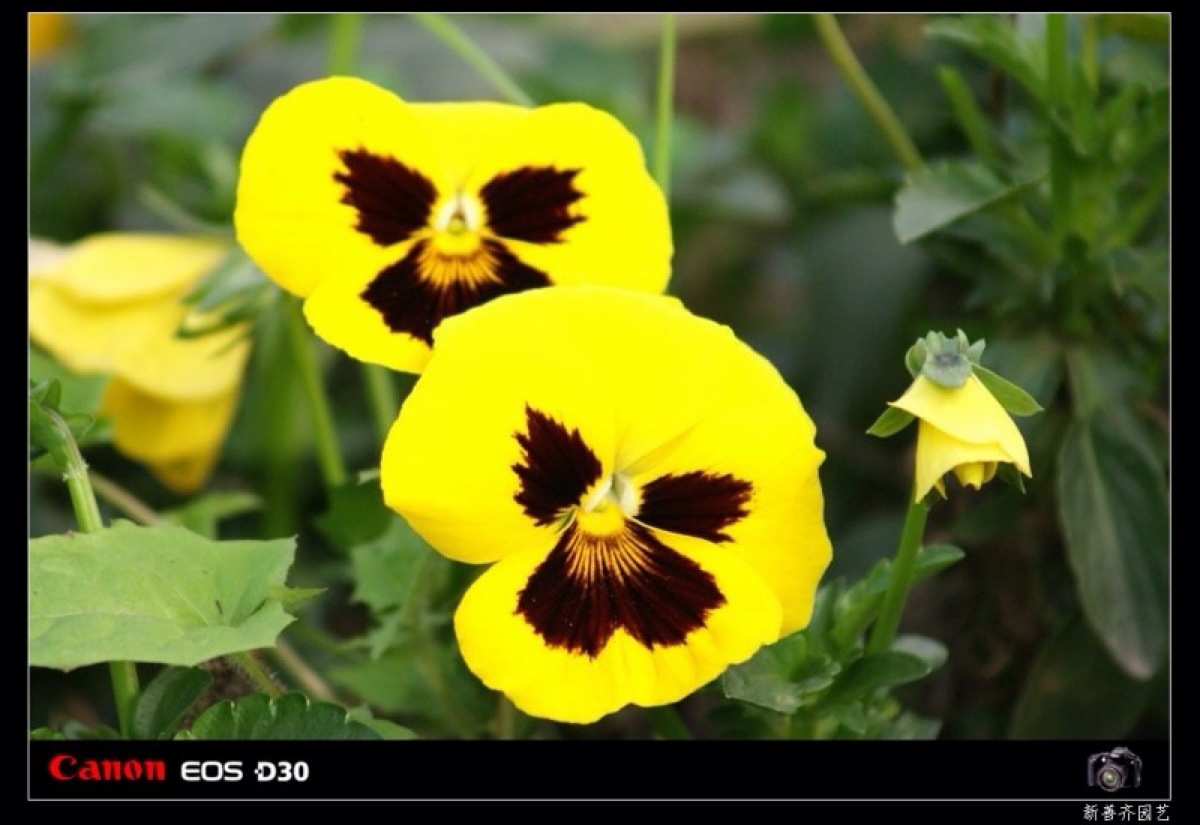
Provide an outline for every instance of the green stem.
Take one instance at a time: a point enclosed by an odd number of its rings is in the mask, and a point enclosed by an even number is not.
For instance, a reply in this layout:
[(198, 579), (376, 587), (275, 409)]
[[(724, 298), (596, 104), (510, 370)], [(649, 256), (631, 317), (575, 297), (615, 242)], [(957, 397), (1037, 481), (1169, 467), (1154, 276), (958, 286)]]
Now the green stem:
[(814, 14), (814, 21), (819, 35), (828, 53), (903, 166), (910, 171), (922, 168), (923, 161), (913, 142), (897, 117), (864, 70), (844, 36), (833, 15), (829, 13)]
[(339, 13), (333, 15), (331, 22), (330, 40), (327, 66), (329, 75), (340, 75), (352, 72), (359, 44), (362, 19), (361, 13)]
[(470, 738), (472, 734), (471, 725), (449, 686), (431, 647), (424, 626), (425, 595), (429, 588), (425, 586), (424, 580), (430, 567), (431, 554), (425, 553), (419, 562), (409, 589), (410, 596), (403, 608), (405, 623), (411, 627), (413, 648), (418, 668), (428, 681), (434, 695), (440, 699), (448, 719), (461, 738)]
[[(104, 524), (89, 476), (88, 469), (69, 426), (56, 410), (34, 403), (31, 397), (31, 432), (36, 431), (63, 473), (63, 477), (68, 489), (77, 524), (81, 532), (88, 533), (103, 530)], [(131, 737), (133, 711), (140, 688), (136, 665), (131, 661), (113, 661), (108, 663), (116, 712), (121, 733), (126, 738)]]
[(323, 480), (328, 491), (342, 485), (347, 481), (347, 473), (334, 426), (328, 400), (324, 390), (299, 300), (288, 296), (286, 310), (289, 339), (300, 380), (311, 414), (318, 461)]
[(1066, 136), (1062, 134), (1066, 120), (1056, 125), (1053, 121), (1053, 114), (1065, 114), (1069, 93), (1069, 72), (1066, 16), (1060, 12), (1046, 15), (1047, 87), (1052, 121), (1047, 124), (1050, 135), (1051, 163), (1051, 224), (1056, 246), (1064, 239), (1071, 223), (1072, 191), (1070, 148)]
[(413, 13), (414, 18), (424, 26), (489, 82), (500, 94), (511, 102), (524, 106), (533, 106), (534, 102), (500, 66), (497, 62), (484, 52), (459, 28), (444, 15), (436, 13)]
[(665, 199), (669, 201), (670, 179), (671, 142), (676, 56), (676, 15), (672, 13), (663, 14), (658, 77), (656, 138), (654, 164), (654, 176), (662, 191)]
[(928, 510), (923, 502), (912, 502), (908, 507), (897, 552), (892, 567), (890, 581), (881, 606), (879, 617), (872, 630), (866, 649), (867, 654), (884, 652), (889, 649), (896, 633), (914, 575), (917, 557), (924, 531)]
[(974, 154), (987, 163), (998, 163), (999, 156), (991, 137), (987, 119), (961, 75), (952, 68), (943, 65), (938, 71), (938, 77)]
[(154, 510), (124, 488), (93, 470), (90, 474), (91, 482), (96, 494), (128, 516), (136, 523), (146, 526), (152, 525), (162, 522), (162, 517)]
[(515, 739), (516, 710), (511, 701), (504, 695), (499, 696), (495, 724), (496, 738), (500, 740), (511, 740)]
[(646, 716), (652, 728), (661, 738), (671, 740), (688, 740), (693, 739), (692, 733), (675, 707), (667, 705), (646, 708)]
[(337, 702), (338, 698), (335, 692), (309, 664), (283, 639), (278, 638), (273, 652), (281, 667), (288, 671), (291, 675), (310, 697), (322, 701)]
[(253, 682), (273, 699), (278, 698), (284, 692), (257, 659), (251, 651), (240, 651), (229, 655)]
[(381, 440), (386, 438), (396, 418), (399, 405), (399, 401), (391, 371), (380, 365), (363, 363), (361, 372), (366, 385), (369, 406), (376, 429)]

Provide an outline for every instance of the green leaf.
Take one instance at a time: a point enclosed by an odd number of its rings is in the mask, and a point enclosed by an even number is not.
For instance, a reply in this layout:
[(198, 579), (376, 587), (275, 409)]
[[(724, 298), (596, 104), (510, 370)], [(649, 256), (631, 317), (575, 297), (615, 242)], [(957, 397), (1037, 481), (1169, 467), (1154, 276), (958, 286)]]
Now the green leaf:
[(940, 720), (925, 718), (913, 713), (906, 711), (893, 720), (881, 734), (879, 738), (893, 740), (935, 740), (941, 728)]
[(375, 740), (383, 738), (369, 727), (352, 719), (346, 709), (338, 705), (324, 702), (310, 702), (302, 693), (290, 692), (274, 700), (263, 694), (255, 694), (237, 701), (227, 701), (216, 704), (200, 715), (188, 730), (176, 738), (202, 740)]
[[(892, 559), (881, 559), (866, 576), (837, 599), (834, 608), (834, 621), (828, 635), (839, 650), (847, 650), (856, 642), (877, 614), (890, 581)], [(919, 550), (914, 570), (914, 582), (930, 577), (962, 559), (966, 555), (960, 548), (947, 544), (924, 546)]]
[(1022, 36), (1008, 20), (1001, 16), (968, 14), (963, 16), (937, 18), (928, 23), (925, 31), (929, 38), (955, 44), (972, 52), (982, 59), (994, 64), (1017, 80), (1032, 96), (1035, 101), (1044, 101), (1046, 97), (1044, 42), (1042, 38)]
[(56, 380), (60, 384), (61, 399), (47, 405), (57, 409), (92, 414), (96, 412), (108, 383), (108, 376), (100, 375), (81, 376), (69, 371), (41, 350), (31, 345), (28, 350), (29, 364), (29, 378), (32, 383), (39, 383), (49, 380)]
[(1080, 615), (1076, 613), (1043, 645), (1025, 682), (1011, 721), (1009, 737), (1023, 739), (1054, 738), (1099, 739), (1126, 735), (1143, 713), (1153, 692), (1153, 683), (1134, 680), (1117, 664)]
[(30, 732), (30, 739), (45, 740), (120, 740), (124, 738), (118, 731), (106, 725), (101, 724), (94, 727), (88, 727), (76, 720), (70, 719), (63, 723), (60, 731), (49, 727), (40, 727)]
[(418, 738), (415, 732), (410, 729), (389, 720), (376, 718), (372, 714), (369, 707), (350, 708), (348, 715), (351, 719), (368, 727), (382, 738), (388, 740), (409, 740)]
[(94, 533), (45, 536), (29, 541), (29, 661), (31, 665), (69, 669), (103, 661), (125, 660), (190, 666), (220, 655), (272, 646), (280, 631), (293, 620), (269, 594), (273, 586), (282, 586), (294, 555), (294, 539), (214, 542), (177, 526), (140, 527), (120, 520), (108, 528)]
[(249, 491), (209, 491), (190, 500), (184, 506), (162, 513), (167, 519), (207, 538), (216, 538), (220, 521), (231, 517), (262, 509), (262, 499)]
[(728, 668), (722, 676), (722, 687), (726, 696), (777, 712), (791, 714), (801, 707), (809, 696), (823, 690), (831, 685), (840, 670), (840, 665), (824, 655), (811, 655), (804, 633), (797, 633), (762, 648), (748, 661)]
[(1073, 423), (1067, 431), (1059, 458), (1057, 486), (1059, 516), (1063, 526), (1069, 559), (1086, 617), (1118, 663), (1133, 677), (1147, 680), (1161, 667), (1166, 651), (1166, 579), (1168, 532), (1168, 511), (1164, 480), (1142, 451), (1096, 417)]
[(162, 670), (138, 695), (134, 710), (132, 724), (132, 737), (139, 739), (167, 738), (191, 706), (201, 697), (212, 682), (211, 673), (199, 668), (168, 667)]
[(1029, 416), (1042, 411), (1042, 406), (1025, 390), (992, 371), (978, 364), (973, 364), (973, 372), (980, 381), (1010, 414), (1021, 416)]
[(407, 604), (413, 596), (422, 565), (434, 562), (435, 552), (401, 518), (393, 516), (383, 535), (372, 541), (353, 548), (350, 554), (355, 584), (353, 599), (366, 604), (377, 614)]
[(928, 663), (918, 656), (902, 652), (889, 651), (866, 656), (853, 663), (838, 679), (824, 700), (827, 705), (852, 704), (878, 689), (891, 687), (917, 680), (931, 673)]
[(377, 539), (395, 522), (395, 515), (383, 502), (381, 488), (377, 479), (366, 483), (349, 482), (330, 491), (328, 510), (314, 520), (317, 528), (333, 547), (344, 552)]
[(1041, 179), (1045, 173), (1029, 173), (1023, 178), (1013, 183), (1006, 182), (990, 169), (978, 163), (966, 161), (940, 161), (908, 173), (904, 184), (897, 194), (893, 226), (899, 240), (906, 244), (1017, 194)]
[(923, 661), (931, 672), (944, 665), (948, 657), (948, 652), (945, 646), (936, 640), (931, 638), (914, 634), (905, 634), (895, 638), (890, 650), (909, 654)]
[(888, 437), (900, 431), (914, 420), (913, 415), (897, 407), (889, 406), (871, 426), (866, 432), (870, 435), (882, 438)]

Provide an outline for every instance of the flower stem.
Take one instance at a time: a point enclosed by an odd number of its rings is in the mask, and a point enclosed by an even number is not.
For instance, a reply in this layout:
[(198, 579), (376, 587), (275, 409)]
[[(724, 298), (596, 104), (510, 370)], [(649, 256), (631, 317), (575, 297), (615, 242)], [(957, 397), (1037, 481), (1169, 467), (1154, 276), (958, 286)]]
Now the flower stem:
[(278, 698), (284, 692), (257, 659), (251, 651), (240, 651), (230, 655), (230, 657), (256, 685), (273, 699)]
[(329, 51), (327, 62), (327, 68), (330, 75), (348, 74), (353, 70), (360, 38), (362, 16), (358, 13), (339, 13), (332, 16), (331, 25)]
[(657, 119), (654, 164), (654, 176), (662, 191), (665, 199), (669, 201), (670, 179), (671, 142), (676, 54), (676, 15), (672, 13), (663, 14), (658, 78), (657, 101)]
[(461, 29), (443, 14), (424, 12), (415, 12), (412, 16), (424, 26), (489, 82), (500, 94), (511, 102), (524, 106), (533, 106), (534, 102), (499, 65), (496, 61), (478, 47)]
[(279, 638), (273, 651), (277, 660), (281, 667), (288, 671), (310, 697), (322, 701), (337, 702), (338, 698), (335, 692), (313, 668), (283, 639)]
[(366, 385), (369, 406), (377, 432), (381, 439), (386, 439), (392, 425), (395, 421), (399, 405), (399, 401), (391, 371), (381, 365), (363, 363), (361, 372)]
[(162, 522), (162, 516), (135, 496), (116, 483), (93, 470), (90, 474), (91, 482), (95, 492), (98, 496), (130, 517), (134, 522), (146, 526)]
[(290, 343), (302, 386), (311, 414), (318, 461), (323, 480), (328, 491), (342, 485), (347, 481), (347, 473), (334, 427), (328, 400), (325, 394), (299, 301), (289, 296), (286, 300), (287, 324)]
[[(1072, 203), (1071, 154), (1067, 139), (1062, 133), (1062, 129), (1052, 122), (1047, 124), (1050, 135), (1051, 224), (1056, 243), (1064, 240), (1070, 224)], [(1069, 75), (1066, 19), (1063, 13), (1053, 13), (1046, 16), (1047, 88), (1051, 110), (1064, 114), (1068, 104), (1069, 94)]]
[(879, 653), (889, 649), (896, 633), (914, 575), (917, 557), (924, 531), (928, 510), (924, 502), (911, 502), (907, 511), (897, 552), (893, 564), (888, 588), (885, 593), (879, 616), (872, 630), (866, 649), (867, 654)]
[(905, 168), (912, 171), (922, 167), (923, 161), (913, 142), (896, 115), (871, 80), (856, 57), (834, 17), (831, 13), (818, 13), (813, 15), (818, 34), (831, 58), (881, 132), (894, 153)]
[[(88, 472), (88, 468), (69, 426), (55, 410), (39, 404), (35, 407), (31, 399), (31, 418), (36, 417), (31, 423), (41, 435), (41, 439), (61, 470), (68, 490), (77, 524), (81, 532), (88, 533), (103, 530), (104, 525)], [(136, 665), (131, 661), (110, 661), (108, 665), (120, 731), (125, 738), (131, 737), (133, 709), (140, 689)]]
[(646, 716), (652, 728), (661, 738), (671, 740), (689, 740), (693, 738), (692, 733), (676, 709), (671, 705), (646, 708)]

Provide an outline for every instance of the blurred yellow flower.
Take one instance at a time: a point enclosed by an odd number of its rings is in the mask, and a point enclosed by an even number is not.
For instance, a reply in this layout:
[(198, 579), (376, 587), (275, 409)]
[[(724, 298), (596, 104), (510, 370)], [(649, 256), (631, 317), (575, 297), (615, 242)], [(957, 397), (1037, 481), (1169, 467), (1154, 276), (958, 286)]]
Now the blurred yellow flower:
[(408, 103), (369, 82), (347, 77), (333, 77), (301, 85), (271, 103), (248, 140), (242, 157), (234, 222), (240, 244), (265, 273), (289, 291), (305, 299), (304, 313), (317, 334), (355, 358), (419, 373), (429, 358), (433, 332), (442, 320), (501, 295), (552, 285), (598, 283), (660, 293), (669, 277), (672, 242), (665, 198), (646, 170), (638, 140), (613, 116), (578, 102), (530, 108), (491, 102)]
[(237, 405), (241, 378), (250, 347), (242, 325), (194, 338), (181, 338), (175, 334), (191, 311), (181, 300), (229, 251), (229, 244), (219, 240), (161, 235), (112, 233), (92, 236), (66, 247), (30, 241), (29, 321), (31, 338), (70, 371), (111, 375), (99, 412), (112, 418), (114, 446), (125, 455), (145, 464), (166, 487), (183, 494), (201, 487), (210, 474)]
[(676, 702), (770, 643), (807, 625), (819, 581), (831, 558), (818, 471), (825, 454), (814, 444), (815, 428), (796, 395), (772, 366), (722, 326), (691, 314), (676, 300), (627, 289), (577, 285), (506, 295), (441, 324), (429, 365), (402, 408), (382, 451), (381, 480), (385, 501), (442, 554), (462, 562), (491, 565), (467, 590), (453, 621), (464, 661), (479, 678), (528, 714), (567, 722), (590, 723), (629, 704), (653, 706)]
[(66, 13), (44, 12), (28, 12), (28, 60), (32, 63), (55, 52), (70, 40), (71, 32), (69, 17)]
[(889, 404), (918, 418), (918, 434), (914, 494), (918, 502), (934, 488), (945, 496), (943, 476), (953, 470), (960, 483), (978, 488), (993, 478), (1000, 463), (1011, 463), (1024, 475), (1031, 476), (1029, 457), (1024, 439), (1009, 414), (973, 372), (960, 387), (943, 387), (920, 373), (900, 399)]

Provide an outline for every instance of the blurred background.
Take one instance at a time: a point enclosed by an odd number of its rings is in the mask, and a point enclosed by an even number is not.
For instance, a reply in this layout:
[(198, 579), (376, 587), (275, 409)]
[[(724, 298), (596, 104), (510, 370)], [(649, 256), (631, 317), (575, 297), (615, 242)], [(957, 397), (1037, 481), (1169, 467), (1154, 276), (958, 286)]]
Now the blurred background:
[[(670, 197), (676, 250), (670, 290), (696, 312), (727, 324), (781, 370), (817, 423), (834, 560), (826, 580), (856, 581), (895, 548), (911, 481), (915, 429), (880, 441), (864, 431), (911, 380), (902, 363), (905, 349), (930, 329), (988, 339), (983, 364), (1027, 388), (1047, 411), (1019, 422), (1030, 446), (1033, 472), (1024, 494), (999, 484), (952, 494), (932, 511), (926, 542), (955, 542), (967, 552), (964, 561), (915, 587), (901, 629), (938, 639), (950, 653), (944, 667), (898, 694), (906, 706), (941, 722), (941, 738), (1165, 736), (1168, 730), (1169, 178), (1169, 19), (1158, 14), (1068, 17), (1070, 91), (1059, 98), (1046, 71), (1043, 16), (845, 15), (837, 19), (856, 55), (916, 145), (930, 178), (899, 159), (831, 59), (811, 15), (680, 14)], [(204, 225), (229, 226), (242, 144), (266, 104), (298, 83), (327, 74), (331, 19), (324, 15), (69, 15), (30, 37), (30, 235), (66, 243), (103, 230), (189, 231)], [(301, 536), (294, 584), (328, 586), (315, 619), (335, 640), (361, 636), (374, 619), (352, 592), (355, 568), (307, 518), (326, 507), (303, 416), (278, 419), (280, 403), (300, 404), (272, 319), (263, 315), (240, 407), (212, 488), (260, 494), (262, 506), (224, 516), (224, 536)], [(660, 15), (455, 15), (452, 19), (538, 102), (581, 100), (612, 112), (653, 149)], [(500, 98), (484, 78), (416, 21), (404, 15), (369, 15), (362, 23), (354, 73), (415, 101)], [(323, 347), (323, 367), (350, 467), (364, 470), (377, 461), (378, 446), (354, 363)], [(104, 673), (34, 673), (33, 722), (106, 713), (88, 698), (105, 695)], [(91, 464), (161, 510), (184, 504), (99, 439), (84, 450)], [(30, 500), (31, 536), (70, 529), (70, 507), (56, 479), (33, 473)], [(344, 667), (338, 685), (385, 711), (396, 710), (371, 687), (381, 676)], [(1050, 168), (1071, 170), (1075, 207), (1061, 232)], [(952, 205), (941, 218), (903, 213), (904, 206), (940, 195)], [(401, 393), (412, 378), (394, 377)]]

